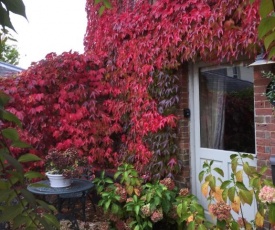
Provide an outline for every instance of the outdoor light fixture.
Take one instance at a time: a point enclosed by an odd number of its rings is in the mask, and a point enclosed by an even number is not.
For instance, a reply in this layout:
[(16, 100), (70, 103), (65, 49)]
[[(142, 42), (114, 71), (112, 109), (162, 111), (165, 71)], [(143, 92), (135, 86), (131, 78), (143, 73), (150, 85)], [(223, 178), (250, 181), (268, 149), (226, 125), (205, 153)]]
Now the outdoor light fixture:
[(275, 62), (275, 61), (265, 59), (266, 54), (264, 53), (264, 49), (262, 49), (261, 53), (258, 55), (257, 56), (255, 62), (253, 62), (253, 63), (249, 65), (249, 67), (252, 66), (256, 66), (270, 64), (274, 64)]

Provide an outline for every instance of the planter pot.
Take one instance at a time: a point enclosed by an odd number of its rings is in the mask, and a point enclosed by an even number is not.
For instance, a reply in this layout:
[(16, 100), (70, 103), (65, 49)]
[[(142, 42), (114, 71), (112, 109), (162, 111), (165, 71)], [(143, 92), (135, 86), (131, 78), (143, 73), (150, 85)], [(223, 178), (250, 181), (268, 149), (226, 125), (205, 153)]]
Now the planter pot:
[(52, 174), (48, 172), (47, 171), (46, 175), (49, 179), (51, 188), (52, 187), (67, 187), (71, 185), (71, 179), (67, 178), (66, 178), (61, 174)]

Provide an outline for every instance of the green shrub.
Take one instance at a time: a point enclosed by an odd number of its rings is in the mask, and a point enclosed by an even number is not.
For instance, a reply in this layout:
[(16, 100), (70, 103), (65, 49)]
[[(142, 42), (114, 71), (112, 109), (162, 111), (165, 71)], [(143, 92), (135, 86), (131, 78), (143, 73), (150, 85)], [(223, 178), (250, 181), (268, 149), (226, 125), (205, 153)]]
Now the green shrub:
[(182, 229), (188, 227), (188, 229), (204, 229), (213, 225), (206, 221), (203, 208), (198, 202), (197, 198), (189, 193), (188, 189), (186, 188), (179, 189), (171, 178), (166, 178), (153, 183), (147, 182), (145, 183), (142, 178), (134, 168), (133, 165), (128, 164), (124, 164), (119, 167), (114, 175), (114, 178), (106, 178), (103, 172), (99, 178), (95, 178), (94, 182), (101, 199), (98, 204), (103, 207), (104, 211), (109, 214), (110, 221), (110, 225), (117, 229), (128, 229), (141, 230), (152, 229), (160, 222), (164, 225)]
[(59, 228), (59, 224), (53, 213), (56, 209), (54, 207), (47, 204), (44, 201), (36, 199), (26, 188), (28, 181), (33, 179), (43, 177), (40, 173), (32, 171), (24, 171), (23, 164), (41, 160), (38, 157), (29, 153), (22, 155), (17, 160), (12, 151), (15, 148), (31, 148), (28, 144), (20, 140), (19, 134), (14, 128), (6, 126), (7, 122), (13, 123), (21, 127), (21, 124), (17, 117), (4, 109), (4, 106), (8, 103), (9, 97), (0, 91), (0, 176), (1, 174), (0, 183), (0, 223), (9, 225), (13, 229), (47, 229), (47, 230)]

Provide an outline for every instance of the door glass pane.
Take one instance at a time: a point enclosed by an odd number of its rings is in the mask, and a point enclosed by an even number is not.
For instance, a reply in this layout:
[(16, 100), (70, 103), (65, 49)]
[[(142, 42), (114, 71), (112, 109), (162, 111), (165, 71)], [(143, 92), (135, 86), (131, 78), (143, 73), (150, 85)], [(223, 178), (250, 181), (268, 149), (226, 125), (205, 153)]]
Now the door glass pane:
[(200, 133), (201, 147), (241, 152), (255, 153), (254, 111), (253, 82), (253, 68), (249, 68), (241, 66), (220, 66), (217, 68), (201, 68), (199, 75), (200, 103)]

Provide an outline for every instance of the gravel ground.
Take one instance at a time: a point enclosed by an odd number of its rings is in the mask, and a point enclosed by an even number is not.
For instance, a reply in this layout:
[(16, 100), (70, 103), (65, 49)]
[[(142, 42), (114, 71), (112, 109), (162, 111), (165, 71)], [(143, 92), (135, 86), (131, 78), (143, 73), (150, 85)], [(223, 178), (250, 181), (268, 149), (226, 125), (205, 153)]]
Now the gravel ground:
[[(86, 229), (97, 230), (109, 230), (108, 220), (101, 207), (95, 205), (95, 210), (92, 203), (90, 199), (87, 199), (86, 204), (86, 212), (85, 210), (86, 216), (86, 220), (84, 223), (81, 209), (81, 204), (78, 203), (76, 206), (76, 218), (78, 222), (79, 229), (82, 230)], [(60, 230), (69, 230), (74, 229), (71, 222), (68, 220), (61, 220), (60, 222), (61, 226)], [(62, 210), (62, 213), (66, 213), (71, 212), (65, 206)]]

